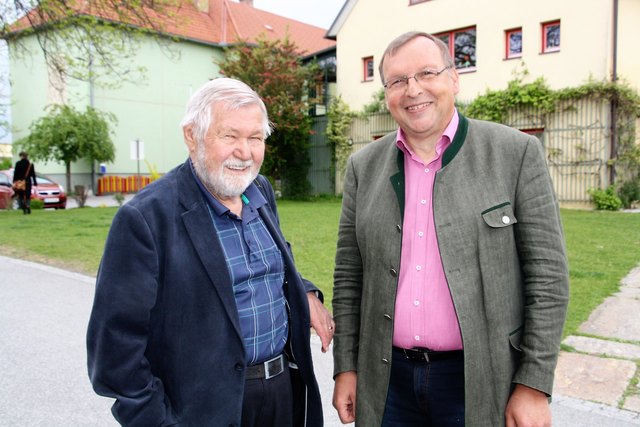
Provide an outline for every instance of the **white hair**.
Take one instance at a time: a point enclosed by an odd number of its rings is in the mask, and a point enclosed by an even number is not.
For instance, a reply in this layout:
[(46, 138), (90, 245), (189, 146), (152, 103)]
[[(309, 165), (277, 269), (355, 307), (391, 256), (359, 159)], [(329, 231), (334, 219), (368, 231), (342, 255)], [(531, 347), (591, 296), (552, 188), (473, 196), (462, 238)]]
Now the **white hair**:
[(214, 104), (223, 102), (225, 110), (236, 110), (245, 106), (258, 105), (263, 114), (263, 136), (265, 140), (272, 132), (272, 128), (265, 105), (259, 95), (247, 85), (239, 80), (228, 78), (217, 78), (206, 83), (193, 94), (187, 103), (185, 114), (180, 124), (181, 128), (191, 127), (191, 134), (197, 142), (203, 141), (212, 121), (211, 111)]

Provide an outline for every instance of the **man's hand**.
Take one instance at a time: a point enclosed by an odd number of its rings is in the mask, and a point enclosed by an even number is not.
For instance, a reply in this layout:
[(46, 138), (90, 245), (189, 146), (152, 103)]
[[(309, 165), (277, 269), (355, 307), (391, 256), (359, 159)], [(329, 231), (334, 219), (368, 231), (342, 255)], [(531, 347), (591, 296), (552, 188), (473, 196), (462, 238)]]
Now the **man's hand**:
[(551, 427), (551, 412), (546, 394), (537, 390), (521, 384), (516, 384), (515, 388), (510, 398), (505, 411), (506, 427)]
[(340, 419), (343, 424), (351, 423), (355, 421), (356, 407), (356, 395), (357, 375), (355, 371), (349, 371), (338, 374), (335, 379), (333, 398), (333, 406), (337, 411)]
[(315, 292), (307, 292), (308, 301), (310, 313), (310, 317), (311, 325), (315, 330), (321, 341), (323, 353), (327, 351), (328, 347), (332, 340), (335, 332), (335, 324), (330, 313), (327, 310), (317, 296)]

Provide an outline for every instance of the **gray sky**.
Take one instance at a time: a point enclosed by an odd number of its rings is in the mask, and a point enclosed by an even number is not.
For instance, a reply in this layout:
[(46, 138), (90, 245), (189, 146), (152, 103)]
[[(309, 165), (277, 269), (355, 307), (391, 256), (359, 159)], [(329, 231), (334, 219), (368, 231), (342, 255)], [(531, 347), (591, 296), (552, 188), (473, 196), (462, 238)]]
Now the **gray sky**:
[(323, 28), (328, 29), (331, 25), (341, 9), (346, 0), (253, 0), (254, 7), (263, 10), (286, 17)]

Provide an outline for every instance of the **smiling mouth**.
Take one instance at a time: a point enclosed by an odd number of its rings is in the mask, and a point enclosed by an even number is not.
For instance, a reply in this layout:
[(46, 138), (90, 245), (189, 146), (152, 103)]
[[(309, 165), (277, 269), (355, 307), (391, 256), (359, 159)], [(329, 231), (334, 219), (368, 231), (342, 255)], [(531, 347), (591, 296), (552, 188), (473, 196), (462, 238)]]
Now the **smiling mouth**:
[(239, 164), (228, 164), (224, 165), (226, 169), (227, 169), (233, 172), (244, 172), (249, 171), (252, 166), (252, 162), (247, 162), (249, 163)]
[(422, 110), (426, 108), (430, 105), (434, 103), (431, 102), (425, 102), (423, 103), (406, 107), (406, 110), (411, 111), (417, 111)]

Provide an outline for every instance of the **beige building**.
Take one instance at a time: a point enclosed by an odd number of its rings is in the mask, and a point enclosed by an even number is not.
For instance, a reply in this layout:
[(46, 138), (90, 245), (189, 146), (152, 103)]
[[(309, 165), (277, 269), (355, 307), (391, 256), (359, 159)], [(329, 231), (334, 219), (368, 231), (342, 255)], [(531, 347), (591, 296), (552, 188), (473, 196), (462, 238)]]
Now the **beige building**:
[(407, 0), (390, 2), (386, 0), (348, 0), (326, 35), (337, 40), (338, 92), (352, 109), (357, 110), (371, 101), (373, 94), (381, 88), (378, 65), (385, 47), (393, 38), (406, 31), (417, 30), (439, 35), (448, 42), (459, 72), (461, 90), (457, 99), (467, 102), (488, 89), (503, 89), (515, 74), (525, 69), (529, 72), (528, 82), (543, 76), (552, 89), (579, 86), (590, 78), (601, 81), (611, 79), (614, 73), (640, 91), (640, 56), (636, 52), (640, 36), (640, 0), (539, 0), (534, 2), (519, 0)]

